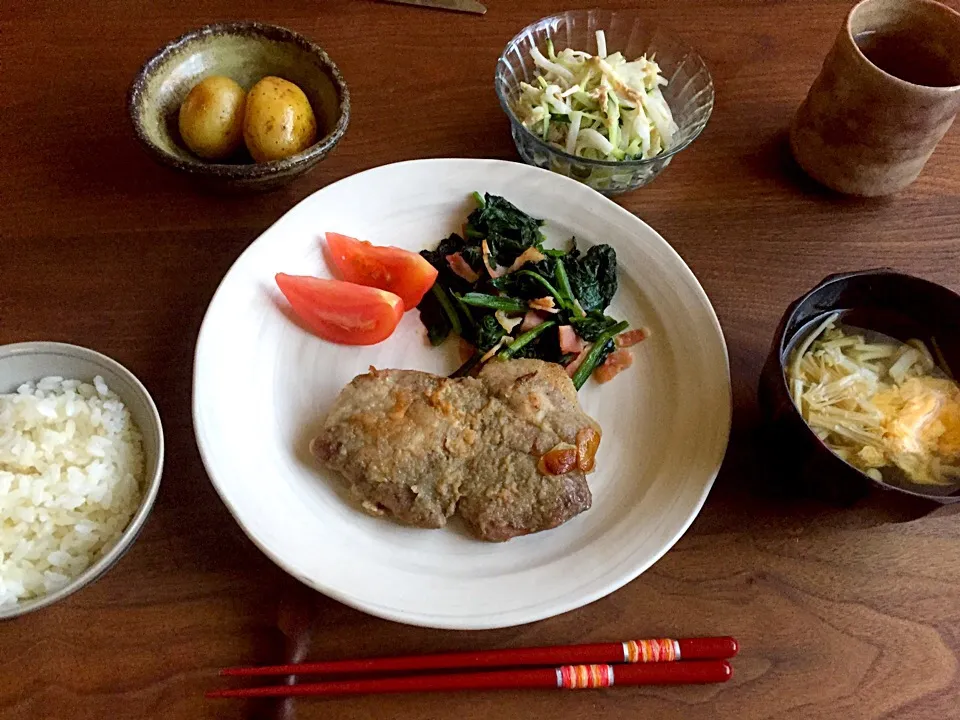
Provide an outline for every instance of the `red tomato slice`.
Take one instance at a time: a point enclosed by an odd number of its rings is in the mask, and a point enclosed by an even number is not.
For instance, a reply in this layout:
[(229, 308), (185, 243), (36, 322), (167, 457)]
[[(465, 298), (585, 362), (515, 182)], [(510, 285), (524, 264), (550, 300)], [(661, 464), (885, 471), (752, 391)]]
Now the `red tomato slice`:
[(327, 232), (326, 237), (330, 258), (345, 281), (389, 291), (401, 297), (406, 310), (414, 309), (435, 281), (439, 271), (417, 253), (394, 247), (378, 246), (337, 233)]
[(392, 293), (347, 282), (304, 276), (293, 276), (281, 273), (276, 275), (276, 282), (298, 316), (312, 331), (325, 340), (346, 345), (372, 345), (388, 338), (395, 330), (403, 315), (403, 303), (400, 297)]

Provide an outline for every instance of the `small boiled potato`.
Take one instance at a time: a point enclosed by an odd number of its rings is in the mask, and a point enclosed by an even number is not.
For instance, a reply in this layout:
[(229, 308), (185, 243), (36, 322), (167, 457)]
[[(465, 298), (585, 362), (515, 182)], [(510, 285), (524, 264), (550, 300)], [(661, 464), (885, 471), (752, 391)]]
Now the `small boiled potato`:
[(281, 78), (268, 76), (259, 81), (248, 94), (243, 133), (246, 145), (254, 160), (262, 162), (286, 158), (304, 150), (315, 142), (317, 125), (315, 116), (307, 97), (298, 86)]
[(245, 102), (245, 92), (234, 80), (221, 76), (211, 76), (203, 80), (191, 89), (179, 110), (179, 128), (182, 139), (189, 149), (202, 158), (210, 160), (224, 159), (236, 152), (243, 140), (243, 122)]

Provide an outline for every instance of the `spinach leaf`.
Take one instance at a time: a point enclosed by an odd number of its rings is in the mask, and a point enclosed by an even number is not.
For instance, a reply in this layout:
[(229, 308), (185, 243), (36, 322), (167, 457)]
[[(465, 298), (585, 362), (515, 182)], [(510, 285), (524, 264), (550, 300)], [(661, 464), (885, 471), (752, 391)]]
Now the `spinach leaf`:
[(471, 292), (458, 297), (461, 302), (467, 305), (474, 307), (486, 308), (494, 310), (501, 310), (506, 312), (521, 313), (526, 312), (528, 306), (526, 302), (508, 297), (497, 296), (481, 293)]
[(596, 362), (596, 367), (602, 365), (609, 355), (613, 353), (616, 349), (616, 343), (614, 339), (610, 339), (605, 342), (599, 355)]
[(549, 320), (521, 334), (504, 348), (498, 355), (499, 358), (506, 359), (517, 356), (525, 348), (546, 334), (556, 334), (555, 327), (557, 322), (553, 320)]
[(534, 339), (521, 347), (511, 355), (516, 358), (533, 358), (551, 362), (563, 363), (564, 356), (560, 349), (558, 331), (554, 328), (539, 335)]
[(613, 248), (606, 244), (593, 246), (581, 257), (569, 256), (563, 260), (574, 296), (586, 312), (597, 310), (602, 311), (608, 306), (617, 291), (617, 258)]
[(577, 309), (573, 300), (573, 292), (566, 271), (564, 262), (560, 261), (555, 263), (555, 273), (557, 285), (560, 294), (557, 296), (561, 307), (571, 310), (576, 310), (575, 314), (583, 316), (582, 308)]
[(481, 247), (478, 243), (477, 245), (466, 245), (461, 251), (461, 255), (470, 267), (482, 277), (486, 272), (483, 260)]
[(615, 347), (614, 337), (621, 332), (625, 331), (630, 325), (624, 321), (612, 326), (599, 335), (596, 342), (587, 354), (582, 363), (575, 373), (572, 379), (575, 387), (579, 390), (593, 372), (613, 351)]
[(472, 289), (472, 284), (452, 271), (446, 257), (458, 251), (470, 267), (480, 274), (484, 274), (481, 251), (479, 246), (471, 246), (458, 234), (454, 233), (442, 241), (435, 250), (423, 250), (419, 254), (438, 270), (437, 283), (447, 289), (462, 293)]
[[(475, 194), (478, 207), (470, 214), (462, 235), (452, 234), (443, 240), (435, 250), (423, 250), (420, 254), (438, 270), (437, 282), (418, 307), (432, 344), (439, 344), (453, 332), (475, 345), (475, 353), (454, 375), (473, 374), (481, 365), (480, 358), (507, 334), (495, 317), (494, 310), (501, 309), (512, 313), (525, 311), (528, 301), (547, 296), (553, 297), (558, 312), (537, 328), (519, 335), (500, 350), (500, 357), (535, 358), (567, 365), (575, 356), (560, 349), (558, 325), (571, 324), (581, 338), (593, 345), (573, 381), (579, 388), (616, 347), (614, 337), (628, 325), (604, 313), (617, 290), (616, 252), (607, 245), (593, 246), (583, 254), (573, 241), (569, 250), (543, 249), (542, 221), (527, 215), (500, 196)], [(481, 245), (486, 240), (491, 262), (502, 267), (510, 266), (527, 248), (535, 247), (545, 255), (543, 259), (495, 279), (486, 271)], [(479, 277), (472, 283), (453, 272), (446, 258), (457, 252)]]
[(492, 261), (501, 266), (510, 266), (523, 251), (532, 246), (540, 247), (543, 239), (540, 228), (544, 221), (532, 217), (523, 212), (502, 197), (486, 194), (484, 198), (484, 204), (473, 211), (468, 218), (466, 230), (468, 241), (478, 241), (486, 239)]
[(575, 317), (570, 319), (570, 323), (574, 328), (578, 336), (586, 342), (595, 342), (600, 335), (609, 328), (617, 324), (617, 320), (606, 315), (599, 311), (592, 311), (584, 317)]
[[(551, 290), (555, 281), (555, 272), (554, 267), (557, 261), (553, 258), (548, 257), (537, 262), (525, 264), (521, 270), (504, 275), (491, 281), (490, 284), (498, 290), (507, 295), (525, 300), (531, 300), (553, 294)], [(532, 276), (537, 275), (540, 279)]]
[(505, 330), (496, 319), (494, 314), (491, 313), (483, 316), (475, 325), (472, 330), (472, 337), (468, 338), (481, 354), (493, 347), (505, 334)]
[(457, 234), (453, 233), (439, 243), (438, 247), (434, 250), (424, 250), (420, 252), (421, 256), (429, 261), (433, 265), (439, 269), (443, 266), (447, 265), (446, 256), (453, 253), (463, 250), (466, 244), (465, 240)]
[(452, 329), (452, 325), (448, 316), (440, 302), (436, 293), (431, 292), (424, 295), (417, 307), (419, 311), (421, 321), (427, 330), (429, 339), (432, 345), (437, 346), (443, 343)]

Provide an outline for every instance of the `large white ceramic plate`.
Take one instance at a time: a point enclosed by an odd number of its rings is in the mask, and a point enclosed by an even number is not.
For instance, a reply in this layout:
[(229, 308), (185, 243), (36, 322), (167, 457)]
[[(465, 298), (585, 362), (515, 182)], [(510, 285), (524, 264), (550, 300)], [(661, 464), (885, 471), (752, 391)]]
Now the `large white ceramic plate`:
[[(440, 159), (398, 163), (363, 172), (320, 190), (293, 208), (249, 247), (225, 276), (209, 307), (196, 348), (193, 407), (196, 436), (209, 475), (229, 509), (252, 540), (281, 567), (310, 586), (349, 605), (387, 619), (437, 628), (476, 629), (511, 626), (545, 618), (582, 606), (623, 586), (648, 568), (674, 544), (697, 515), (717, 474), (727, 443), (731, 414), (728, 357), (718, 320), (696, 278), (669, 244), (638, 218), (580, 183), (536, 168), (504, 161)], [(620, 286), (611, 313), (652, 329), (652, 338), (635, 348), (635, 366), (604, 386), (591, 381), (580, 391), (581, 404), (604, 428), (596, 472), (590, 476), (594, 507), (557, 529), (495, 545), (472, 539), (455, 523), (442, 530), (413, 529), (366, 515), (346, 501), (338, 479), (312, 462), (307, 446), (341, 388), (369, 367), (417, 369), (446, 374), (458, 366), (455, 340), (438, 350), (428, 345), (416, 311), (407, 313), (392, 338), (367, 348), (338, 346), (312, 336), (289, 319), (273, 280), (276, 272), (330, 276), (321, 251), (322, 232), (334, 231), (414, 250), (430, 247), (461, 226), (473, 203), (469, 195), (475, 190), (503, 195), (525, 211), (547, 220), (546, 233), (555, 243), (575, 236), (582, 245), (609, 242), (618, 253)]]

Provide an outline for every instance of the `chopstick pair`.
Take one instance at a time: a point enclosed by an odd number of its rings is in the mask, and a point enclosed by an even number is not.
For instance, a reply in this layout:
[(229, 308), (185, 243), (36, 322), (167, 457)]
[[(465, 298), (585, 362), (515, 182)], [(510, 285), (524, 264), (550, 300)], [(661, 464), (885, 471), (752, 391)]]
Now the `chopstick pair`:
[[(477, 689), (544, 688), (576, 689), (609, 687), (615, 685), (692, 684), (724, 682), (733, 675), (728, 659), (738, 654), (738, 644), (733, 637), (682, 639), (652, 639), (626, 642), (526, 648), (293, 664), (272, 666), (225, 668), (220, 674), (226, 676), (257, 676), (322, 674), (331, 675), (489, 668), (514, 668), (485, 672), (450, 673), (336, 681), (210, 691), (207, 698), (231, 698), (340, 695), (442, 691)], [(522, 666), (549, 666), (525, 670)]]

